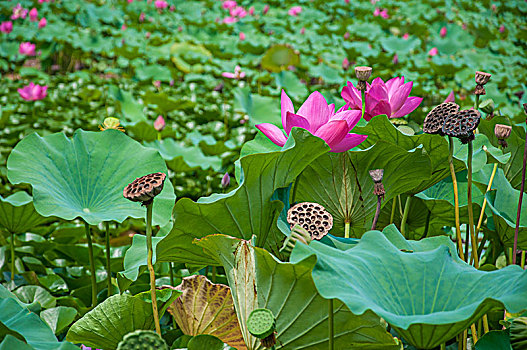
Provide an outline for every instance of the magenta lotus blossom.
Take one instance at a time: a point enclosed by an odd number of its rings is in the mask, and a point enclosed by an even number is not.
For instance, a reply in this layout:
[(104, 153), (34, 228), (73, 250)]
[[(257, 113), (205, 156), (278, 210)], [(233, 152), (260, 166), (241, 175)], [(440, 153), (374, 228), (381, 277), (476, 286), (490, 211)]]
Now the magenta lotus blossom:
[(440, 35), (443, 39), (447, 34), (447, 29), (444, 25), (440, 30)]
[[(296, 113), (292, 102), (283, 89), (281, 97), (281, 116), (283, 129), (288, 137), (293, 127), (299, 127), (309, 131), (314, 135), (324, 140), (329, 146), (332, 152), (344, 152), (362, 143), (368, 137), (365, 135), (351, 134), (349, 133), (361, 118), (361, 111), (353, 110), (346, 110), (347, 106), (342, 107), (335, 114), (335, 104), (328, 105), (322, 94), (316, 91), (311, 94)], [(263, 123), (255, 126), (275, 144), (282, 147), (286, 143), (287, 139), (282, 130), (270, 123)]]
[(431, 56), (436, 56), (438, 54), (438, 50), (437, 47), (434, 47), (428, 51), (428, 55)]
[(270, 6), (266, 4), (263, 9), (262, 14), (263, 12), (263, 15), (267, 14), (270, 8)]
[(395, 53), (392, 59), (392, 63), (394, 64), (398, 64), (399, 63), (399, 59), (397, 53)]
[(237, 17), (242, 18), (246, 16), (247, 14), (246, 10), (242, 7), (240, 6), (236, 6), (236, 7), (230, 10), (230, 15), (233, 17)]
[(18, 89), (18, 91), (21, 97), (25, 100), (29, 101), (33, 101), (40, 100), (45, 98), (47, 94), (47, 86), (41, 86), (37, 84), (35, 85), (32, 81), (30, 84), (20, 89)]
[(502, 33), (505, 31), (505, 26), (503, 25), (502, 24), (499, 28), (499, 32)]
[(29, 11), (29, 15), (30, 21), (35, 22), (38, 20), (38, 12), (36, 8), (34, 8)]
[(300, 34), (303, 35), (305, 34), (305, 27), (302, 27), (300, 31)]
[(244, 74), (246, 73), (241, 71), (241, 67), (237, 65), (235, 68), (234, 73), (228, 72), (223, 72), (222, 75), (223, 77), (231, 79), (239, 79), (237, 80), (244, 78), (246, 74)]
[(408, 40), (409, 39), (409, 35), (410, 34), (406, 33), (402, 36), (404, 40)]
[(451, 91), (447, 97), (443, 102), (444, 103), (451, 102), (455, 102), (455, 96), (454, 91)]
[(223, 19), (223, 23), (228, 24), (237, 22), (237, 19), (234, 17), (231, 16), (227, 17)]
[(30, 56), (35, 56), (35, 44), (33, 44), (29, 42), (21, 42), (19, 46), (19, 53), (23, 55)]
[[(365, 106), (364, 119), (368, 121), (378, 115), (384, 114), (391, 118), (398, 118), (406, 116), (417, 108), (423, 99), (419, 97), (409, 97), (414, 82), (404, 82), (404, 77), (396, 77), (389, 80), (385, 83), (381, 78), (378, 77), (373, 80), (371, 85), (367, 83), (365, 95)], [(361, 92), (348, 81), (346, 86), (342, 89), (341, 96), (352, 110), (362, 110), (362, 105)]]
[(296, 16), (301, 13), (302, 9), (302, 7), (300, 6), (294, 6), (289, 9), (288, 14), (291, 16)]
[(10, 33), (12, 31), (13, 27), (13, 25), (11, 21), (5, 21), (0, 24), (0, 32), (6, 33)]
[(389, 17), (388, 11), (385, 9), (384, 9), (380, 12), (380, 16), (385, 19), (388, 19)]
[(227, 0), (223, 2), (222, 7), (225, 9), (232, 9), (236, 7), (237, 6), (237, 2), (232, 0)]
[(26, 18), (26, 16), (28, 12), (28, 10), (23, 8), (19, 2), (13, 9), (13, 13), (11, 17), (11, 19), (15, 20), (19, 18), (23, 18), (22, 19)]
[(168, 3), (166, 1), (162, 0), (156, 0), (154, 4), (157, 9), (164, 9), (168, 7)]
[(164, 119), (162, 115), (159, 115), (154, 122), (154, 128), (159, 132), (160, 132), (165, 128), (166, 124)]
[(250, 10), (248, 11), (251, 16), (253, 16), (255, 12), (255, 10), (254, 6), (252, 6), (248, 9)]
[(244, 32), (240, 32), (239, 34), (239, 38), (241, 42), (242, 41), (246, 39), (246, 36)]
[(344, 70), (348, 70), (350, 66), (350, 62), (349, 62), (348, 58), (344, 58), (342, 62), (342, 67)]
[(41, 18), (41, 19), (38, 24), (38, 28), (41, 29), (47, 26), (47, 21), (45, 17)]

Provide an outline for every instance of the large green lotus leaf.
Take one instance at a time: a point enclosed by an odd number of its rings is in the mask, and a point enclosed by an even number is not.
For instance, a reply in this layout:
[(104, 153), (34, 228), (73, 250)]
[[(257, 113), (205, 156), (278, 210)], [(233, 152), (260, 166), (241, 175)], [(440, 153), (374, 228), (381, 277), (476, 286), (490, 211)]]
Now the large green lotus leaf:
[(36, 349), (43, 350), (68, 349), (79, 349), (71, 343), (60, 343), (55, 336), (49, 326), (34, 313), (21, 305), (14, 299), (7, 297), (0, 300), (0, 335), (3, 333), (1, 328), (5, 327), (9, 330), (15, 332), (15, 337), (22, 336), (26, 343)]
[[(492, 186), (493, 190), (489, 191), (486, 195), (489, 207), (492, 211), (497, 233), (500, 237), (501, 242), (508, 247), (513, 247), (518, 206), (520, 191), (514, 189), (505, 177), (502, 169), (498, 169)], [(523, 193), (523, 205), (522, 214), (520, 217), (520, 221), (518, 239), (518, 249), (527, 250), (527, 212), (525, 209), (527, 201), (527, 194)]]
[[(454, 201), (452, 178), (448, 177), (431, 187), (416, 195), (416, 197), (420, 198), (431, 213), (433, 219), (441, 219), (446, 226), (455, 226)], [(456, 177), (458, 184), (460, 219), (465, 222), (468, 218), (467, 194), (468, 184), (466, 171), (456, 173)], [(484, 194), (473, 183), (472, 188), (473, 214), (476, 219), (478, 218), (484, 198)]]
[[(504, 164), (509, 160), (511, 154), (505, 154), (500, 150), (492, 145), (487, 136), (480, 134), (476, 134), (473, 143), (473, 153), (472, 162), (473, 172), (478, 172), (489, 162), (498, 162)], [(468, 146), (461, 143), (458, 139), (454, 139), (454, 157), (467, 163), (468, 155)]]
[(383, 232), (371, 231), (365, 234), (358, 245), (346, 251), (342, 251), (315, 241), (311, 242), (309, 246), (301, 243), (296, 244), (291, 256), (291, 262), (299, 262), (314, 254), (318, 259), (312, 273), (317, 290), (326, 298), (334, 298), (343, 301), (353, 313), (359, 315), (371, 310), (384, 319), (410, 344), (421, 349), (430, 349), (450, 339), (468, 327), (494, 307), (504, 307), (511, 312), (519, 312), (527, 308), (527, 272), (516, 266), (509, 266), (500, 270), (490, 272), (480, 271), (462, 261), (456, 254), (456, 246), (446, 237), (435, 237), (409, 243), (408, 248), (400, 248), (404, 238), (399, 234), (398, 243), (394, 244), (394, 231), (389, 238)]
[(369, 174), (369, 170), (376, 169), (384, 169), (383, 185), (386, 191), (384, 203), (389, 202), (391, 198), (414, 189), (416, 182), (423, 181), (431, 176), (430, 160), (421, 147), (408, 151), (391, 143), (381, 140), (366, 150), (350, 151), (343, 153), (329, 153), (321, 156), (309, 165), (298, 178), (293, 191), (296, 195), (293, 200), (297, 202), (307, 201), (321, 204), (333, 215), (334, 221), (332, 235), (342, 235), (344, 231), (344, 222), (348, 220), (354, 237), (360, 237), (371, 225), (376, 208), (377, 196), (373, 194), (374, 183)]
[[(402, 132), (393, 125), (385, 115), (381, 115), (370, 120), (366, 126), (354, 128), (354, 132), (361, 134), (367, 134), (368, 138), (361, 144), (361, 148), (366, 148), (381, 140), (394, 144), (408, 151), (412, 150), (421, 145), (422, 145), (430, 159), (431, 171), (431, 175), (424, 179), (414, 182), (414, 187), (411, 192), (413, 194), (421, 192), (436, 183), (450, 175), (448, 160), (449, 149), (448, 148), (448, 141), (444, 138), (437, 135), (424, 134), (416, 135), (408, 135)], [(464, 164), (457, 159), (454, 159), (454, 165), (457, 172), (464, 168)]]
[(276, 226), (277, 219), (283, 207), (283, 203), (271, 198), (276, 189), (288, 186), (310, 162), (329, 150), (324, 141), (311, 135), (308, 131), (295, 128), (283, 148), (274, 145), (273, 151), (245, 155), (240, 158), (240, 168), (243, 172), (238, 181), (239, 187), (226, 194), (214, 194), (208, 197), (201, 198), (196, 202), (186, 198), (180, 199), (174, 208), (174, 225), (171, 231), (157, 246), (157, 261), (174, 261), (197, 264), (210, 264), (210, 258), (202, 252), (202, 249), (192, 244), (193, 238), (201, 238), (209, 234), (222, 233), (246, 239), (256, 234), (256, 244), (278, 254), (283, 235)]
[[(324, 299), (317, 291), (310, 275), (315, 263), (315, 258), (309, 257), (293, 264), (281, 262), (264, 249), (253, 247), (246, 241), (223, 235), (211, 235), (200, 240), (196, 243), (201, 246), (225, 268), (227, 278), (231, 287), (234, 303), (244, 338), (248, 349), (262, 349), (261, 343), (247, 332), (246, 321), (250, 313), (257, 308), (266, 308), (272, 311), (276, 319), (277, 349), (325, 349), (328, 345), (328, 300)], [(336, 349), (401, 349), (397, 340), (387, 333), (379, 318), (371, 312), (367, 312), (360, 316), (355, 315), (340, 301), (334, 300), (334, 335)]]
[[(525, 132), (518, 127), (513, 127), (510, 137), (506, 140), (508, 145), (505, 151), (511, 154), (510, 158), (506, 164), (499, 166), (504, 170), (504, 174), (514, 188), (519, 189), (521, 184), (521, 180), (523, 163), (523, 155), (525, 144)], [(478, 127), (481, 132), (487, 135), (487, 136), (496, 147), (497, 145), (497, 139), (494, 135), (494, 129), (496, 124), (513, 125), (510, 119), (503, 116), (498, 116), (489, 121), (483, 119)]]
[(479, 339), (475, 345), (475, 350), (512, 350), (510, 338), (509, 334), (509, 330), (494, 331), (491, 331), (485, 334)]
[[(62, 133), (57, 133), (42, 137), (37, 134), (31, 134), (17, 144), (8, 158), (8, 178), (13, 184), (28, 183), (32, 185), (35, 209), (43, 216), (56, 216), (69, 220), (79, 217), (92, 225), (105, 221), (123, 222), (127, 217), (141, 218), (145, 216), (145, 209), (138, 203), (125, 199), (122, 194), (125, 186), (136, 178), (154, 172), (167, 172), (166, 164), (157, 151), (144, 147), (120, 131), (108, 130), (101, 132), (91, 132), (78, 129), (71, 140)], [(163, 225), (169, 221), (175, 200), (174, 190), (170, 181), (165, 181), (164, 190), (155, 198), (153, 222), (157, 225)]]
[(59, 306), (50, 309), (44, 310), (40, 314), (40, 318), (48, 324), (51, 328), (55, 334), (59, 334), (68, 326), (73, 322), (77, 314), (77, 310), (73, 307)]
[(186, 172), (199, 169), (207, 170), (209, 168), (217, 172), (221, 169), (222, 162), (220, 157), (216, 156), (205, 156), (198, 146), (187, 146), (182, 143), (177, 142), (171, 138), (164, 138), (162, 141), (156, 140), (152, 142), (145, 142), (145, 146), (155, 149), (160, 153), (170, 169), (176, 172)]
[(116, 349), (118, 344), (126, 334), (140, 329), (147, 330), (154, 328), (154, 322), (151, 304), (129, 295), (124, 294), (111, 296), (85, 315), (71, 326), (66, 336), (67, 340), (76, 343), (81, 343), (92, 348), (109, 349)]
[(49, 219), (42, 216), (35, 210), (32, 197), (23, 191), (19, 191), (4, 199), (0, 195), (0, 227), (4, 228), (1, 232), (7, 231), (9, 233), (18, 234), (27, 232), (28, 230), (45, 222)]

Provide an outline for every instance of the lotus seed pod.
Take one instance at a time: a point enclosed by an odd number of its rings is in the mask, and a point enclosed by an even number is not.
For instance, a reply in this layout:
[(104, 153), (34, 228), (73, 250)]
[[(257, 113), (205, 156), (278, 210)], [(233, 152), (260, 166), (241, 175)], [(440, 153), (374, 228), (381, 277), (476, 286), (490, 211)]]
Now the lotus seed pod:
[(374, 189), (373, 193), (377, 196), (379, 196), (384, 197), (385, 191), (384, 187), (382, 183), (383, 174), (384, 170), (382, 169), (377, 169), (373, 170), (370, 170), (369, 173), (371, 177), (374, 182)]
[(483, 72), (477, 71), (475, 74), (475, 80), (477, 85), (476, 86), (474, 94), (477, 95), (485, 95), (486, 93), (484, 86), (490, 79), (491, 75), (491, 74)]
[(156, 196), (162, 191), (166, 174), (159, 172), (150, 174), (137, 178), (131, 183), (126, 186), (123, 191), (124, 197), (129, 200), (138, 202), (142, 202), (143, 206), (149, 204), (153, 199)]
[(298, 224), (303, 228), (308, 231), (312, 239), (320, 239), (327, 234), (333, 225), (333, 218), (331, 214), (325, 210), (325, 208), (318, 203), (303, 202), (295, 205), (288, 210), (287, 220), (293, 230), (294, 225)]
[(275, 331), (275, 318), (271, 310), (265, 309), (256, 309), (251, 312), (247, 320), (247, 328), (250, 333), (257, 338), (261, 340), (262, 344), (265, 348), (270, 348), (276, 344)]
[(447, 117), (458, 112), (460, 108), (459, 105), (452, 102), (446, 102), (448, 103), (443, 103), (433, 108), (428, 114), (424, 121), (423, 128), (423, 132), (430, 134), (438, 134), (444, 136), (442, 128)]
[(357, 85), (357, 88), (362, 91), (366, 91), (366, 82), (370, 77), (372, 72), (372, 68), (371, 67), (361, 66), (357, 66), (359, 67), (355, 67), (356, 78), (357, 77), (359, 81)]
[(132, 349), (137, 350), (168, 350), (168, 346), (164, 340), (155, 332), (150, 330), (136, 330), (136, 331), (126, 334), (122, 340), (118, 345), (117, 350), (128, 350)]
[(503, 148), (507, 148), (508, 146), (506, 139), (509, 138), (511, 133), (512, 127), (507, 125), (500, 124), (496, 124), (494, 130), (496, 138), (497, 137), (499, 145), (503, 147)]
[(494, 111), (494, 106), (495, 108), (494, 101), (491, 99), (486, 99), (486, 100), (482, 102), (479, 106), (479, 107), (484, 113), (492, 115)]
[(470, 141), (474, 140), (474, 131), (479, 124), (481, 116), (479, 111), (472, 109), (467, 110), (463, 110), (451, 115), (446, 119), (444, 124), (442, 130), (444, 134), (449, 136), (459, 138), (461, 142), (465, 144)]
[(295, 245), (297, 241), (299, 241), (307, 245), (311, 242), (312, 238), (310, 233), (305, 229), (301, 225), (295, 224), (292, 229), (290, 236), (287, 237), (280, 251), (287, 254), (290, 254)]

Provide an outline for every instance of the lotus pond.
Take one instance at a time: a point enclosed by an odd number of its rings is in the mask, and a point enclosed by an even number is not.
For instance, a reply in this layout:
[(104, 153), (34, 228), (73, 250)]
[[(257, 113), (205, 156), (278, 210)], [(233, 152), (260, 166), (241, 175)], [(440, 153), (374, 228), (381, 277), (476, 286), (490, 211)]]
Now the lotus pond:
[(0, 350), (105, 349), (228, 349), (390, 350), (394, 349), (527, 350), (527, 198), (525, 187), (527, 148), (527, 1), (417, 0), (312, 0), (262, 1), (238, 0), (16, 0), (0, 2)]

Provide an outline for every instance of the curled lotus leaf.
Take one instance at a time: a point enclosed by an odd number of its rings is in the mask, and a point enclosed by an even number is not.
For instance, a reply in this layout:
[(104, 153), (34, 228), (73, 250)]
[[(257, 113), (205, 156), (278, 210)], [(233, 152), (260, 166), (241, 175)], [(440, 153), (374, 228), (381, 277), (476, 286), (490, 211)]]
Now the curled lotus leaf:
[[(6, 198), (0, 197), (0, 227), (4, 228), (5, 231), (15, 234), (24, 233), (34, 227), (46, 222), (49, 219), (42, 216), (35, 210), (33, 203), (33, 199), (30, 195), (23, 191), (19, 191)], [(1, 229), (0, 232), (4, 232)]]
[[(342, 251), (316, 241), (311, 242), (309, 246), (298, 242), (290, 256), (293, 263), (301, 261), (316, 255), (317, 261), (312, 271), (313, 279), (319, 293), (326, 298), (335, 298), (345, 303), (354, 314), (359, 315), (371, 310), (384, 319), (410, 344), (421, 349), (431, 349), (454, 337), (495, 307), (503, 307), (514, 313), (527, 309), (527, 273), (518, 266), (510, 266), (492, 272), (480, 271), (462, 261), (456, 254), (456, 246), (446, 237), (433, 237), (414, 242), (408, 241), (397, 232), (392, 232), (388, 235), (378, 231), (368, 231), (354, 248)], [(396, 231), (391, 225), (388, 230)]]
[(196, 275), (184, 278), (182, 282), (176, 289), (183, 292), (171, 305), (168, 310), (174, 317), (178, 325), (184, 334), (195, 336), (205, 334), (212, 335), (222, 340), (222, 341), (239, 350), (247, 349), (242, 336), (238, 320), (233, 304), (233, 300), (229, 286), (222, 284), (215, 284), (210, 281), (204, 275)]
[[(107, 130), (100, 132), (83, 131), (79, 129), (74, 134), (72, 139), (68, 138), (62, 132), (41, 137), (37, 134), (32, 134), (26, 137), (15, 146), (7, 161), (8, 178), (12, 184), (28, 183), (32, 186), (35, 210), (44, 216), (55, 216), (68, 220), (80, 217), (92, 226), (105, 221), (123, 222), (127, 217), (142, 218), (145, 214), (145, 210), (140, 204), (131, 202), (123, 197), (123, 188), (138, 177), (155, 172), (167, 173), (166, 165), (157, 151), (142, 146), (122, 132), (115, 130)], [(171, 182), (167, 181), (162, 192), (154, 199), (153, 220), (155, 225), (164, 225), (169, 221), (175, 200), (174, 191)]]

